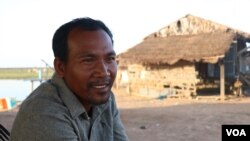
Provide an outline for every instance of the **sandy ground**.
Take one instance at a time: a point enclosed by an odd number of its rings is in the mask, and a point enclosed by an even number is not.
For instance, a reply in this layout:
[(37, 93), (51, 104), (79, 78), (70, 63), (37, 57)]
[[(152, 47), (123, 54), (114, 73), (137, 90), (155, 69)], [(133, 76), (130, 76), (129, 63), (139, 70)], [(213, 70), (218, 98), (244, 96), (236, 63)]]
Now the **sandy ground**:
[[(116, 94), (117, 103), (121, 113), (121, 117), (131, 141), (221, 141), (221, 124), (250, 124), (250, 97), (238, 98), (231, 98), (223, 102), (216, 99), (219, 97), (202, 98), (198, 99), (186, 99), (170, 98), (159, 100), (161, 99), (152, 99), (135, 96), (130, 96), (126, 94), (121, 90), (113, 90)], [(10, 130), (17, 111), (17, 110), (0, 112), (0, 123)]]
[(116, 95), (118, 105), (121, 110), (121, 116), (124, 123), (126, 127), (128, 135), (131, 141), (221, 141), (221, 124), (250, 124), (250, 97), (238, 98), (231, 98), (223, 102), (218, 100), (219, 96), (199, 97), (199, 100), (195, 99), (180, 99), (172, 98), (160, 100), (154, 99), (148, 99), (140, 97), (131, 96), (125, 95), (123, 91), (118, 91)]

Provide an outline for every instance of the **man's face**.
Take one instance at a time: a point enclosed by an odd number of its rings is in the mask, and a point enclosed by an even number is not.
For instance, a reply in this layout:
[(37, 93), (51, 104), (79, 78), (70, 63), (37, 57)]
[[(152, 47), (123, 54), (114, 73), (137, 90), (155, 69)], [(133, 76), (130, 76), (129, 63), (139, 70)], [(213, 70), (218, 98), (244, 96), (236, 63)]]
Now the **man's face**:
[(82, 30), (77, 28), (72, 30), (69, 34), (68, 39), (68, 48), (69, 50), (67, 63), (65, 65), (64, 75), (63, 77), (67, 85), (80, 100), (85, 108), (88, 106), (96, 105), (105, 103), (108, 99), (110, 95), (111, 88), (115, 79), (117, 70), (117, 65), (115, 59), (116, 55), (113, 49), (113, 45), (111, 39), (108, 35), (104, 30), (88, 31)]

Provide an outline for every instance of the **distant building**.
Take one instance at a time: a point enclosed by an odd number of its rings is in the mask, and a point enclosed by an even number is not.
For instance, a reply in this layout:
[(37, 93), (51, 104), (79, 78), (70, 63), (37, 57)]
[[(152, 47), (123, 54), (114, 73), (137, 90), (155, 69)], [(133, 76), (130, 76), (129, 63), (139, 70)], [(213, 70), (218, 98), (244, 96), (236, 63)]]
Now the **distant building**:
[[(143, 42), (136, 45), (125, 52), (118, 55), (119, 71), (126, 72), (128, 77), (127, 87), (129, 94), (138, 94), (146, 96), (158, 97), (164, 95), (168, 96), (172, 95), (184, 97), (193, 97), (207, 89), (217, 91), (224, 100), (225, 93), (230, 93), (233, 89), (233, 84), (240, 72), (248, 71), (246, 65), (249, 61), (243, 61), (244, 56), (246, 51), (239, 53), (242, 50), (246, 50), (246, 43), (250, 41), (250, 34), (198, 17), (190, 15), (186, 15), (186, 16), (167, 26), (145, 37)], [(118, 85), (123, 82), (117, 82)]]

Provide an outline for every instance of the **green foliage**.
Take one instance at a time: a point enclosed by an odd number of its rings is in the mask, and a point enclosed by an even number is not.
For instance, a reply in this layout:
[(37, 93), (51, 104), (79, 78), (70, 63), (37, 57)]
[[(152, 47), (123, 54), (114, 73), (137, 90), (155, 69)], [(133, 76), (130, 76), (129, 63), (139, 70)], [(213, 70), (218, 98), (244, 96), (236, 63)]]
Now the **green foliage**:
[(0, 68), (0, 79), (38, 79), (39, 77), (39, 70), (42, 78), (43, 79), (49, 79), (52, 75), (54, 72), (54, 70), (50, 68)]

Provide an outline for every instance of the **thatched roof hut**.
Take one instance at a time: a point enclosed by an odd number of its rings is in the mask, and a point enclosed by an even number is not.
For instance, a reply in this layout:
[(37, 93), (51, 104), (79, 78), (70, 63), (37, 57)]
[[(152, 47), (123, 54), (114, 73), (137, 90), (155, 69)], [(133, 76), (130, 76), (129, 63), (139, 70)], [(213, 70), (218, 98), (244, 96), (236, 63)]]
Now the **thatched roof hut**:
[(238, 73), (239, 67), (237, 59), (238, 52), (246, 47), (246, 41), (250, 42), (250, 34), (202, 18), (190, 15), (188, 15), (173, 23), (145, 37), (143, 42), (138, 44), (124, 52), (118, 55), (119, 67), (124, 69), (125, 72), (127, 70), (130, 79), (129, 86), (130, 93), (140, 93), (145, 94), (156, 93), (158, 94), (165, 93), (165, 90), (174, 90), (179, 91), (178, 88), (180, 88), (182, 92), (179, 93), (188, 93), (188, 95), (196, 95), (198, 87), (196, 87), (198, 83), (209, 82), (213, 83), (218, 81), (211, 81), (211, 79), (216, 80), (220, 79), (220, 90), (221, 98), (224, 99), (225, 91), (225, 85), (231, 85), (231, 79), (234, 79)]

